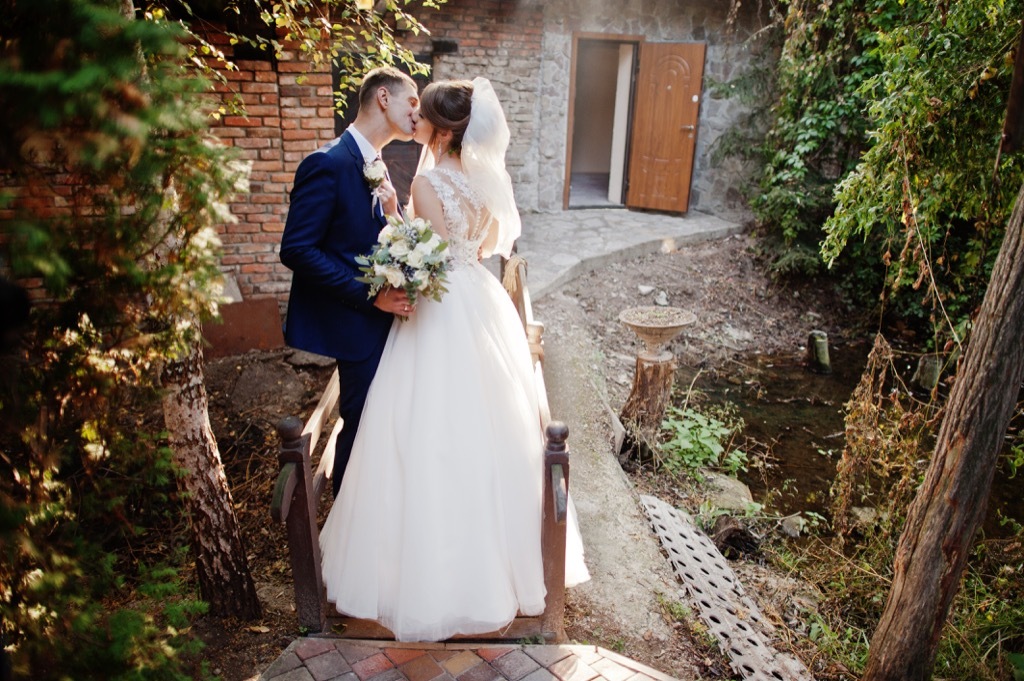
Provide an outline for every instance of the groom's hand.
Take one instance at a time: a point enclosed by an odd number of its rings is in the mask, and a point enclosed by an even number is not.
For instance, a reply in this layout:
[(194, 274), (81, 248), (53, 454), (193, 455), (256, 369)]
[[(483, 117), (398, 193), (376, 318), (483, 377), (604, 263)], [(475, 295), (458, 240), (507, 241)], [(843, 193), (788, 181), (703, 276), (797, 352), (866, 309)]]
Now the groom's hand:
[(382, 209), (385, 215), (389, 215), (397, 217), (399, 216), (397, 191), (390, 181), (384, 180), (376, 189), (375, 191), (381, 203)]
[(392, 287), (386, 287), (375, 297), (373, 305), (385, 312), (406, 317), (410, 317), (415, 311), (415, 305), (411, 303), (405, 291)]

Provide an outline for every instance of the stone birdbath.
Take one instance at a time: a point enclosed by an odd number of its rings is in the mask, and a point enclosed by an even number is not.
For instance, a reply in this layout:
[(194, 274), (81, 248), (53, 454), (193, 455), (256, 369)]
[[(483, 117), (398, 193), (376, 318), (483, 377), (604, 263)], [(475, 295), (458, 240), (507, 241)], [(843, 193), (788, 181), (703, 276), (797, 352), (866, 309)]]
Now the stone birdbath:
[(621, 420), (627, 431), (627, 448), (637, 451), (654, 443), (671, 394), (676, 366), (673, 354), (665, 347), (681, 333), (684, 328), (696, 321), (696, 315), (689, 311), (674, 307), (656, 306), (631, 307), (619, 313), (619, 321), (632, 330), (642, 341), (644, 348), (637, 356), (636, 369), (632, 388), (620, 415)]

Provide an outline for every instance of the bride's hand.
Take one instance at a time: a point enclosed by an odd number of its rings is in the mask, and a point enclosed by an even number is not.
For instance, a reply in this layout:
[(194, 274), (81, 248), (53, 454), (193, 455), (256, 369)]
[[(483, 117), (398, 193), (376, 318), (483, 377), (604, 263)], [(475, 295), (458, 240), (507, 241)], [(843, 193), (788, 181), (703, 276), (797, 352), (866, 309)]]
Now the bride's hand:
[(375, 189), (376, 194), (380, 201), (384, 214), (398, 217), (400, 214), (398, 208), (398, 198), (396, 189), (389, 181), (385, 180)]

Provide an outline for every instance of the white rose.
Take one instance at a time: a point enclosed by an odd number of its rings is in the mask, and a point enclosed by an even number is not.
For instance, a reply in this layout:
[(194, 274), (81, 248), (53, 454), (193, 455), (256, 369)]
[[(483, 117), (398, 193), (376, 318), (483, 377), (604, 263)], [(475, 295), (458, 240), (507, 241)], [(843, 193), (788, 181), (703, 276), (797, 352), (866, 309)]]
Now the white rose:
[(435, 232), (427, 242), (425, 242), (424, 246), (429, 249), (429, 252), (433, 252), (437, 250), (442, 240), (440, 236)]
[(426, 271), (422, 271), (417, 272), (413, 280), (413, 283), (417, 289), (417, 290), (422, 291), (426, 289), (430, 283), (430, 279)]
[(387, 267), (384, 274), (389, 284), (397, 289), (405, 285), (405, 278), (401, 270), (396, 267)]
[(375, 187), (381, 183), (386, 177), (385, 168), (382, 161), (376, 159), (364, 164), (364, 176), (369, 183)]
[(393, 243), (389, 248), (389, 252), (396, 257), (401, 257), (407, 255), (410, 250), (407, 242), (403, 240), (400, 240)]
[(414, 268), (420, 268), (424, 262), (424, 254), (418, 247), (407, 255), (406, 260), (407, 263)]
[(394, 227), (390, 223), (380, 230), (378, 237), (378, 242), (383, 243), (392, 239), (395, 233)]

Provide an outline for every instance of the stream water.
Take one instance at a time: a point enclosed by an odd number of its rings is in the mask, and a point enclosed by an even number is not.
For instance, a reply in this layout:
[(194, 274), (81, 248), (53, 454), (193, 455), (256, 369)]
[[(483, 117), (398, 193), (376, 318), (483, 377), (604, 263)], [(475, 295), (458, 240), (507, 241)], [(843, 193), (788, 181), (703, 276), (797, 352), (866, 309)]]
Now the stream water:
[[(833, 373), (824, 375), (808, 371), (804, 354), (774, 355), (750, 355), (737, 359), (733, 371), (712, 375), (681, 366), (676, 378), (677, 389), (690, 385), (706, 394), (713, 403), (732, 403), (745, 423), (744, 437), (759, 443), (768, 452), (771, 465), (763, 469), (752, 467), (738, 477), (749, 486), (756, 502), (772, 496), (770, 511), (785, 514), (812, 511), (829, 517), (829, 492), (844, 445), (844, 407), (861, 377), (871, 346), (866, 342), (829, 347)], [(999, 512), (1024, 523), (1024, 469), (1016, 478), (1010, 479), (1002, 463), (997, 471), (984, 529), (988, 536), (1003, 536), (1008, 532), (998, 524)], [(909, 377), (914, 367), (896, 367)], [(1024, 424), (1014, 422), (1010, 429), (1018, 429)]]

